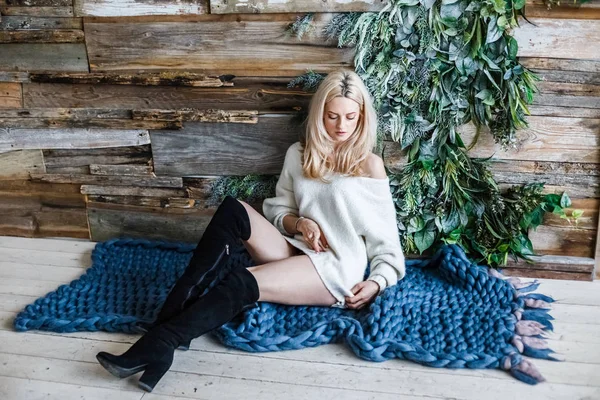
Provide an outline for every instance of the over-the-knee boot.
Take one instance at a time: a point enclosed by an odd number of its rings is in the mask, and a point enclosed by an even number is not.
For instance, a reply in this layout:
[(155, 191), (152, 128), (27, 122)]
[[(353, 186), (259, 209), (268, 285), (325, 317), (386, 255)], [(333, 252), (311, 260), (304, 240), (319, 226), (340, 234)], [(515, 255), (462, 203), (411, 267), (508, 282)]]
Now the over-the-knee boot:
[[(196, 248), (190, 261), (185, 271), (175, 284), (162, 306), (153, 325), (158, 325), (168, 320), (183, 310), (187, 302), (192, 301), (198, 297), (204, 295), (208, 289), (228, 274), (228, 262), (219, 262), (222, 258), (226, 260), (235, 246), (239, 244), (239, 240), (249, 240), (251, 233), (251, 227), (248, 214), (244, 206), (237, 200), (231, 196), (226, 196), (213, 216)], [(182, 343), (181, 348), (185, 349), (189, 348), (189, 343)]]
[(207, 293), (190, 304), (182, 312), (165, 322), (151, 329), (128, 350), (123, 355), (117, 356), (104, 352), (98, 353), (96, 357), (103, 367), (116, 376), (122, 378), (132, 375), (143, 370), (143, 374), (139, 381), (139, 386), (143, 389), (150, 392), (171, 366), (175, 349), (181, 344), (219, 327), (233, 319), (239, 312), (259, 299), (259, 290), (257, 282), (251, 272), (244, 268), (240, 268), (232, 271)]

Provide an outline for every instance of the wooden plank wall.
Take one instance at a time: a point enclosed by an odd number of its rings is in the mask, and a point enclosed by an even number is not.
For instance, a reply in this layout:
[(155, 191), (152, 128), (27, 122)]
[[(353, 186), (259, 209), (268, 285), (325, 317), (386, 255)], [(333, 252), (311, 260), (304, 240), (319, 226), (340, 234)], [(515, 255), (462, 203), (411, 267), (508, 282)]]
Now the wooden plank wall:
[[(324, 74), (341, 66), (352, 67), (354, 48), (341, 48), (317, 35), (298, 40), (285, 34), (285, 28), (306, 12), (314, 12), (317, 32), (338, 12), (380, 10), (386, 3), (377, 0), (363, 1), (161, 0), (0, 0), (0, 205), (0, 234), (33, 237), (75, 237), (101, 240), (124, 235), (192, 241), (198, 241), (215, 208), (208, 205), (211, 184), (221, 175), (279, 174), (286, 148), (301, 134), (297, 113), (306, 109), (311, 95), (286, 84), (309, 68)], [(567, 191), (573, 199), (573, 206), (585, 211), (577, 227), (550, 215), (542, 226), (531, 234), (536, 249), (543, 255), (539, 264), (512, 263), (507, 271), (522, 275), (590, 280), (600, 255), (597, 243), (600, 196), (600, 23), (600, 0), (576, 6), (569, 4), (549, 10), (541, 0), (528, 0), (527, 10), (532, 24), (523, 21), (516, 33), (523, 63), (544, 77), (529, 121), (531, 127), (521, 132), (519, 151), (502, 152), (487, 135), (481, 135), (472, 156), (495, 156), (494, 174), (502, 186), (543, 180), (551, 192)], [(387, 141), (382, 154), (389, 169), (397, 171), (405, 160), (395, 143)], [(472, 127), (463, 128), (467, 141), (475, 136)]]

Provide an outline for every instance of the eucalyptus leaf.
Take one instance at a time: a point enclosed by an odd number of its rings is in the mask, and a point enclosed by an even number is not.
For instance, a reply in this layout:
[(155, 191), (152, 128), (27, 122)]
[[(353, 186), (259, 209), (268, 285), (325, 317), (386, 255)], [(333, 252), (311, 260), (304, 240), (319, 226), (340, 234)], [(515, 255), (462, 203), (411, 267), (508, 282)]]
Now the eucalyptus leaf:
[(428, 10), (435, 4), (436, 0), (420, 0), (421, 4), (423, 5), (426, 10)]
[(563, 208), (567, 208), (571, 206), (571, 201), (569, 197), (566, 192), (563, 192), (563, 193), (560, 200), (560, 206)]
[(492, 16), (489, 21), (487, 29), (486, 44), (492, 43), (499, 39), (502, 35), (503, 31), (499, 29), (498, 30), (497, 22), (497, 18), (496, 16)]
[(516, 10), (520, 10), (525, 6), (526, 2), (526, 0), (513, 0), (513, 6), (515, 9)]
[(460, 224), (460, 216), (458, 212), (453, 208), (452, 208), (450, 213), (443, 218), (442, 219), (441, 223), (442, 225), (442, 229), (444, 233), (448, 233), (457, 228)]
[(435, 240), (435, 233), (430, 230), (422, 230), (414, 234), (414, 241), (417, 248), (421, 254), (430, 247), (432, 246)]
[(505, 16), (503, 15), (497, 19), (497, 26), (503, 30), (507, 28), (508, 22)]

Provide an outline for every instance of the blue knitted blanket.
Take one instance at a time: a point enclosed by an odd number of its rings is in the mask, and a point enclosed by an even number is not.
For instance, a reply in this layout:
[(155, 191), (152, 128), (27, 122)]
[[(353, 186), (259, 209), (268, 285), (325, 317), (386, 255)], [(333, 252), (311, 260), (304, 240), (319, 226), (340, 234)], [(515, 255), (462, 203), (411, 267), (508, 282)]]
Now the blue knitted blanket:
[[(405, 359), (433, 367), (460, 368), (498, 368), (506, 370), (523, 382), (533, 384), (545, 380), (524, 356), (554, 360), (543, 339), (544, 331), (553, 329), (548, 312), (551, 297), (531, 292), (537, 288), (538, 283), (525, 284), (514, 278), (506, 279), (496, 271), (470, 262), (458, 246), (450, 245), (441, 248), (430, 260), (407, 260), (406, 277), (397, 284), (388, 288), (369, 305), (360, 310), (310, 306), (292, 306), (261, 302), (239, 314), (236, 318), (212, 332), (224, 345), (251, 352), (262, 352), (305, 348), (336, 342), (346, 342), (361, 359), (383, 361), (395, 358)], [(92, 254), (93, 265), (78, 279), (57, 289), (27, 306), (15, 317), (14, 326), (19, 331), (34, 329), (61, 332), (87, 331), (140, 332), (154, 320), (171, 287), (187, 266), (195, 246), (184, 243), (125, 238), (98, 243)], [(251, 266), (253, 261), (241, 245), (230, 258), (235, 268)]]

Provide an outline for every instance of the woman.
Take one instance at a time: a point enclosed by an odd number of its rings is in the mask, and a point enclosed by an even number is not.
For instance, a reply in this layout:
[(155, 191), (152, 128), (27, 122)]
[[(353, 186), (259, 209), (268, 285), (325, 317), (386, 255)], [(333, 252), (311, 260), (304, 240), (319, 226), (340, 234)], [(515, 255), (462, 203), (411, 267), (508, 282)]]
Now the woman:
[[(364, 307), (388, 286), (396, 284), (404, 275), (404, 258), (400, 243), (389, 183), (382, 160), (371, 152), (376, 140), (377, 117), (368, 92), (359, 76), (351, 70), (341, 70), (328, 74), (311, 100), (305, 141), (293, 143), (287, 150), (282, 171), (276, 186), (276, 197), (263, 201), (264, 217), (246, 203), (228, 196), (220, 205), (203, 235), (186, 270), (169, 294), (152, 328), (121, 356), (102, 352), (97, 355), (98, 361), (112, 374), (122, 378), (143, 370), (139, 383), (141, 388), (150, 392), (171, 366), (175, 348), (188, 347), (191, 340), (228, 322), (241, 311), (259, 301), (296, 305), (330, 306), (357, 309)], [(257, 265), (253, 267), (227, 270), (229, 250), (241, 240)], [(367, 280), (362, 282), (368, 261), (372, 270)]]

